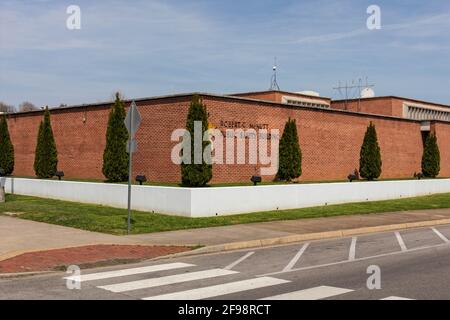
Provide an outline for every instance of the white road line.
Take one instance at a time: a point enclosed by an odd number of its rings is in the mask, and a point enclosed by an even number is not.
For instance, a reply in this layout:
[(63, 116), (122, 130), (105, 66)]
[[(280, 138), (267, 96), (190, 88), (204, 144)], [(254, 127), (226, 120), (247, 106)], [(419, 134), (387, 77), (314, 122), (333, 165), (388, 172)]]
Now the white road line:
[(349, 255), (349, 259), (350, 261), (354, 261), (356, 256), (356, 247), (357, 237), (352, 237), (352, 241), (350, 246)]
[(143, 300), (197, 300), (210, 298), (235, 293), (245, 291), (282, 284), (288, 283), (291, 281), (268, 277), (262, 277), (253, 279), (228, 283), (195, 289), (184, 291), (161, 295), (144, 298)]
[(436, 229), (436, 228), (433, 227), (431, 228), (434, 233), (446, 243), (450, 243), (450, 240), (445, 237), (441, 232)]
[(399, 232), (395, 232), (395, 235), (400, 246), (402, 251), (404, 251), (402, 252), (408, 251), (408, 250)]
[(319, 286), (321, 287), (316, 287), (308, 289), (292, 292), (287, 293), (265, 298), (259, 300), (318, 300), (327, 298), (348, 293), (355, 290), (326, 286)]
[(98, 286), (98, 288), (117, 293), (148, 288), (150, 288), (191, 281), (206, 279), (217, 277), (231, 275), (239, 272), (229, 270), (219, 269), (211, 269), (209, 270), (200, 271), (196, 272), (186, 273), (156, 278), (153, 278), (129, 282), (122, 283), (103, 286)]
[(260, 277), (271, 276), (294, 272), (309, 270), (333, 266), (345, 264), (364, 261), (391, 256), (403, 254), (410, 253), (431, 249), (443, 247), (448, 247), (450, 243), (443, 243), (437, 245), (427, 246), (410, 249), (409, 248), (406, 252), (402, 251), (393, 252), (371, 256), (367, 257), (357, 258), (353, 261), (346, 260), (330, 263), (312, 266), (292, 269), (287, 271), (280, 271), (263, 274), (257, 275), (255, 276)]
[(242, 262), (246, 259), (253, 255), (256, 252), (249, 252), (242, 257), (237, 260), (224, 268), (226, 270), (230, 270)]
[(412, 299), (406, 298), (394, 296), (392, 296), (385, 298), (379, 300), (414, 300)]
[(160, 271), (171, 270), (181, 268), (191, 267), (196, 266), (192, 264), (180, 263), (171, 263), (169, 264), (164, 264), (144, 267), (136, 268), (125, 269), (113, 271), (97, 273), (87, 274), (79, 276), (73, 276), (65, 277), (64, 279), (80, 282), (98, 280), (119, 277), (148, 273)]
[(285, 272), (291, 270), (295, 265), (301, 257), (308, 247), (309, 245), (309, 243), (305, 243), (299, 251), (286, 266), (283, 270)]

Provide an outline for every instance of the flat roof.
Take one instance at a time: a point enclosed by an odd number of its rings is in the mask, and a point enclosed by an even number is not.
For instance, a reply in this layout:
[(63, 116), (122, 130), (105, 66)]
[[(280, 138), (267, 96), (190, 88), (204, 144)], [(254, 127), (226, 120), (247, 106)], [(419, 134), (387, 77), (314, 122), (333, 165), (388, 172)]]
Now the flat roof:
[(348, 101), (346, 102), (359, 101), (369, 101), (374, 100), (393, 99), (407, 101), (412, 102), (429, 105), (443, 107), (450, 108), (450, 105), (449, 105), (421, 100), (411, 98), (407, 98), (398, 96), (379, 96), (377, 97), (368, 98), (364, 98), (358, 99), (360, 98), (353, 99), (349, 99), (345, 100), (345, 99), (336, 100), (332, 100), (332, 104), (334, 102), (342, 103)]
[[(308, 106), (292, 105), (274, 101), (251, 98), (232, 95), (217, 94), (201, 92), (194, 92), (190, 93), (185, 93), (159, 96), (139, 98), (135, 99), (125, 99), (122, 101), (126, 104), (133, 102), (131, 101), (139, 102), (189, 97), (196, 95), (207, 97), (223, 99), (236, 100), (257, 103), (262, 103), (283, 108), (289, 108), (306, 109), (321, 112), (327, 112), (342, 113), (350, 115), (371, 117), (413, 122), (422, 122), (422, 120), (418, 120), (405, 118), (394, 116), (351, 111), (331, 108), (319, 108)], [(96, 107), (112, 105), (115, 101), (109, 101), (87, 104), (82, 104), (60, 107), (49, 108), (50, 111), (61, 111), (81, 108)], [(7, 114), (9, 116), (24, 115), (37, 113), (35, 114), (44, 113), (43, 108), (38, 110), (28, 111)], [(382, 97), (368, 98), (369, 99), (376, 99), (391, 98), (402, 99), (410, 101), (420, 101), (392, 96)], [(438, 120), (431, 120), (434, 122), (440, 122), (447, 123), (449, 122)]]
[[(259, 101), (263, 101), (272, 102), (274, 101), (246, 97), (242, 97), (239, 95), (243, 95), (263, 93), (278, 92), (284, 94), (292, 94), (299, 95), (312, 98), (320, 98), (324, 99), (331, 100), (330, 98), (320, 97), (311, 96), (288, 92), (284, 91), (268, 91), (263, 91), (242, 93), (232, 94), (219, 94), (203, 92), (195, 92), (174, 94), (157, 96), (147, 97), (132, 99), (124, 99), (123, 102), (126, 103), (130, 103), (133, 101), (138, 102), (156, 100), (185, 97), (196, 95), (218, 97), (227, 97), (240, 100)], [(73, 105), (67, 105), (60, 107), (50, 107), (49, 105), (49, 110), (65, 110), (77, 108), (81, 108), (110, 105), (114, 103), (114, 99), (109, 101), (104, 101), (92, 103), (79, 104)], [(40, 109), (35, 110), (14, 112), (9, 115), (15, 115), (23, 114), (36, 113), (42, 112), (45, 110), (40, 108)]]
[(263, 91), (254, 91), (241, 93), (237, 93), (229, 94), (229, 96), (239, 96), (252, 95), (259, 94), (274, 93), (278, 93), (286, 95), (290, 95), (301, 96), (301, 97), (319, 99), (327, 100), (331, 101), (331, 98), (321, 96), (309, 95), (301, 93), (295, 92), (291, 92), (279, 90), (265, 90)]

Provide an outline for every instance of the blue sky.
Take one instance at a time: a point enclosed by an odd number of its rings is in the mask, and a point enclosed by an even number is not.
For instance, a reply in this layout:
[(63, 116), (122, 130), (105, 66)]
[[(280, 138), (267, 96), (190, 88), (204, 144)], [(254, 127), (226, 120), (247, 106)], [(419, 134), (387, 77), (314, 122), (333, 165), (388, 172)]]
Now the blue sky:
[[(313, 90), (332, 98), (341, 98), (332, 88), (340, 81), (350, 81), (367, 76), (375, 85), (376, 95), (398, 95), (450, 104), (450, 2), (446, 0), (370, 0), (344, 0), (340, 1), (312, 0), (283, 1), (279, 0), (230, 0), (166, 1), (162, 0), (98, 1), (2, 0), (0, 4), (0, 101), (15, 105), (28, 100), (39, 106), (45, 105), (74, 104), (110, 100), (114, 91), (119, 90), (128, 98), (133, 98), (193, 91), (227, 93), (269, 89), (274, 55), (278, 58), (280, 88), (287, 91)], [(369, 31), (366, 27), (367, 7), (372, 4), (380, 5), (382, 14), (382, 30)], [(66, 28), (66, 9), (71, 3), (81, 7), (81, 30), (71, 31)]]

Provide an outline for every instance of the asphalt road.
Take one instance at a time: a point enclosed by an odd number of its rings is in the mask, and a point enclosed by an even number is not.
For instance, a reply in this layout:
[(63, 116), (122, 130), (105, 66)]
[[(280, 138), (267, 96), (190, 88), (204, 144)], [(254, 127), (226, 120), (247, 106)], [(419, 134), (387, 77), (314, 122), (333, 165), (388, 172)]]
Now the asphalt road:
[[(372, 300), (389, 299), (450, 299), (450, 226), (364, 235), (356, 237), (272, 247), (169, 259), (91, 270), (83, 270), (80, 278), (63, 278), (71, 275), (62, 273), (14, 279), (0, 279), (0, 299), (147, 299), (151, 300), (168, 299), (206, 299), (239, 300), (275, 299), (294, 300), (342, 299), (349, 300), (368, 299)], [(81, 285), (80, 289), (68, 289), (67, 284), (72, 286)]]

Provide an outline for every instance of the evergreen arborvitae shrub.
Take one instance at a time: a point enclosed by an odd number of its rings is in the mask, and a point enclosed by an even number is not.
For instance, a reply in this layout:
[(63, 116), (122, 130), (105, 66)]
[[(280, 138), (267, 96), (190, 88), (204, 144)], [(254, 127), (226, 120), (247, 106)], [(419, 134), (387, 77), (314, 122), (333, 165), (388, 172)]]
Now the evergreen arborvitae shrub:
[(367, 129), (361, 149), (360, 154), (360, 176), (370, 181), (377, 179), (381, 175), (382, 169), (382, 164), (380, 148), (378, 142), (376, 130), (375, 125), (371, 122)]
[(55, 174), (57, 170), (58, 159), (57, 154), (57, 150), (51, 125), (50, 114), (47, 106), (44, 115), (44, 119), (41, 123), (39, 129), (38, 138), (36, 147), (34, 167), (35, 173), (37, 177), (43, 179), (48, 178), (52, 178)]
[(297, 178), (301, 176), (302, 172), (301, 164), (302, 162), (302, 155), (299, 143), (297, 131), (296, 121), (289, 118), (285, 126), (284, 131), (280, 140), (279, 151), (279, 166), (277, 176), (277, 178), (281, 180), (290, 181)]
[(120, 97), (120, 93), (116, 93), (116, 97), (115, 102), (110, 112), (106, 136), (106, 145), (103, 156), (103, 166), (102, 171), (107, 180), (111, 182), (123, 182), (128, 180), (128, 174), (129, 156), (126, 150), (128, 138), (128, 133), (124, 121), (126, 116), (126, 112), (124, 104)]
[(437, 141), (437, 137), (434, 133), (430, 133), (427, 138), (425, 143), (423, 156), (422, 159), (422, 172), (425, 177), (434, 178), (438, 176), (440, 171), (440, 153)]
[(43, 143), (41, 143), (42, 139), (43, 129), (43, 121), (41, 121), (39, 126), (37, 138), (37, 142), (35, 150), (34, 169), (36, 176), (39, 177), (39, 173), (41, 172), (39, 165), (42, 152), (41, 153)]
[(4, 170), (6, 175), (11, 175), (14, 170), (14, 149), (13, 145), (11, 141), (6, 118), (6, 115), (2, 115), (0, 121), (0, 167)]
[[(183, 159), (190, 158), (190, 163), (185, 163), (184, 160), (181, 166), (182, 185), (188, 187), (204, 187), (212, 178), (212, 165), (206, 163), (203, 154), (205, 149), (210, 146), (211, 141), (202, 141), (202, 162), (198, 164), (194, 163), (194, 123), (197, 121), (202, 122), (202, 140), (204, 134), (208, 129), (208, 116), (206, 108), (201, 99), (198, 95), (194, 95), (191, 102), (187, 118), (186, 129), (190, 135), (191, 139), (191, 152), (190, 156), (183, 155)], [(182, 152), (185, 152), (184, 148)]]

